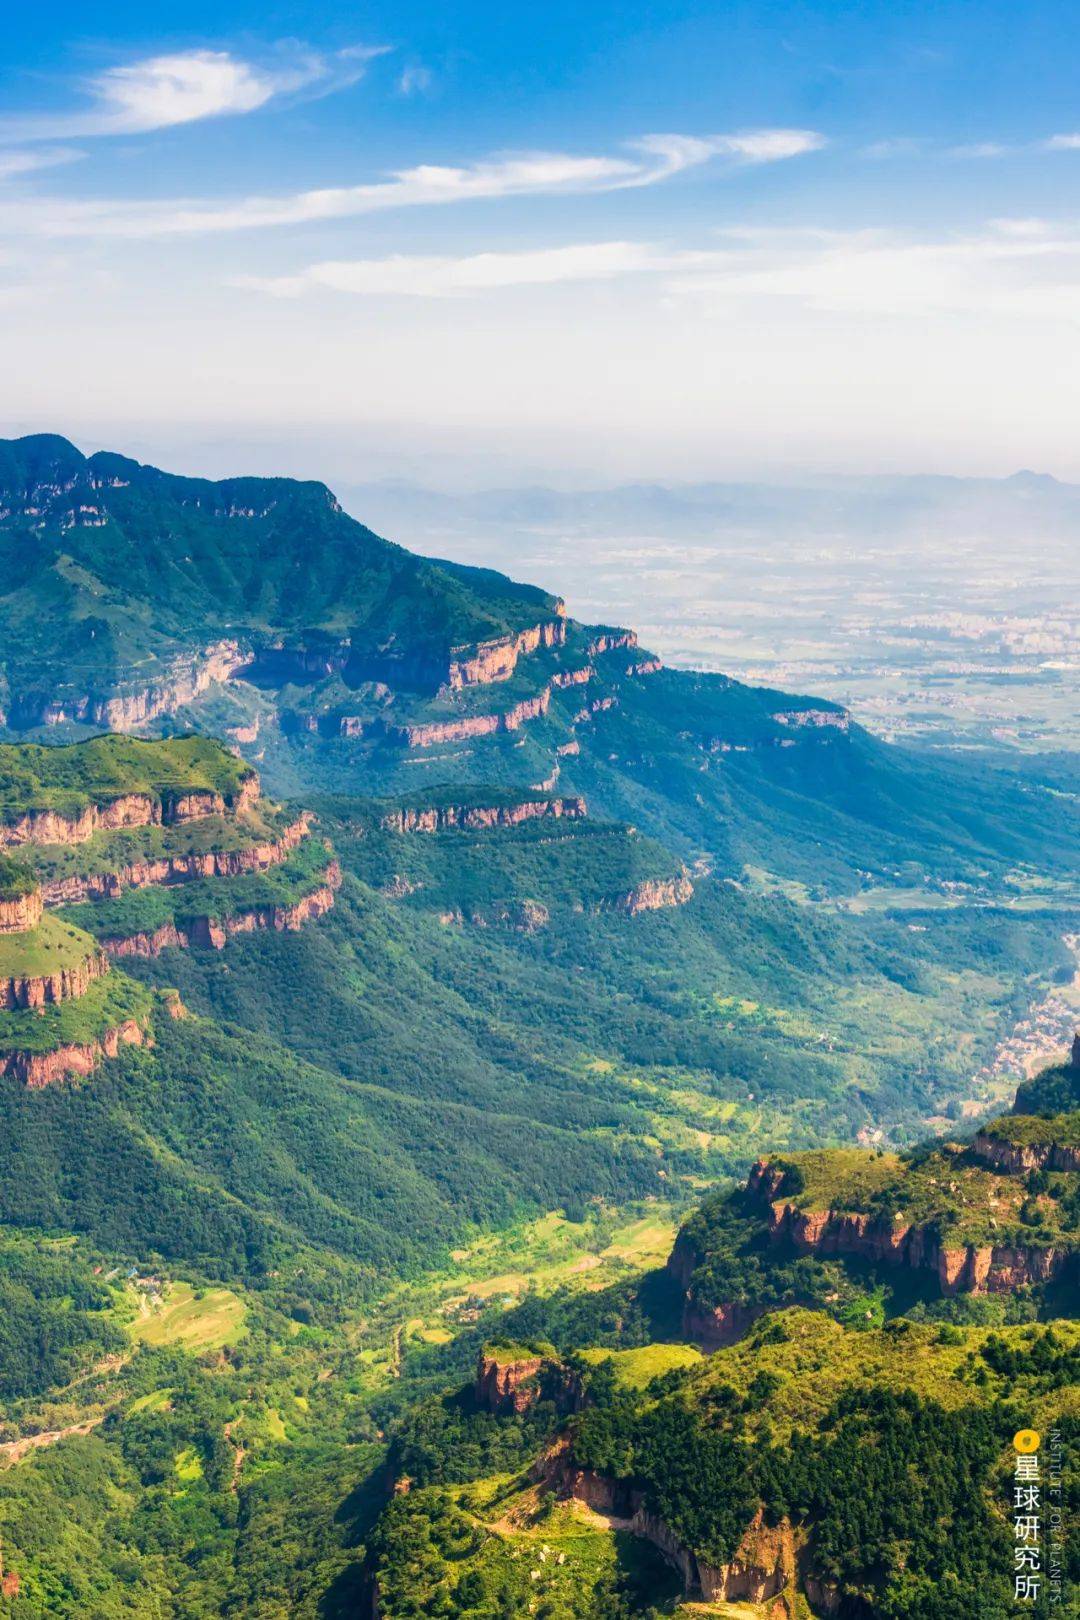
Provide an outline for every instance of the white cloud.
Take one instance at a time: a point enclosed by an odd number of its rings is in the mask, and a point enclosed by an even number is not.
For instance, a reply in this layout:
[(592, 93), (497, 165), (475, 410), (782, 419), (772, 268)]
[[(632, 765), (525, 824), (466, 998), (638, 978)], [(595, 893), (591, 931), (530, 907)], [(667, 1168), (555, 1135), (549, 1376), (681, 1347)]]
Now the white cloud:
[(423, 165), (393, 173), (385, 180), (355, 186), (318, 189), (278, 196), (254, 196), (225, 201), (50, 201), (7, 213), (8, 228), (56, 236), (154, 237), (217, 232), (332, 220), (395, 208), (537, 194), (586, 193), (649, 186), (720, 155), (751, 163), (778, 161), (818, 149), (825, 138), (808, 131), (765, 130), (701, 138), (667, 134), (646, 136), (628, 144), (633, 156), (584, 156), (545, 152), (493, 157), (465, 166)]
[(433, 75), (430, 69), (420, 64), (406, 66), (399, 76), (398, 83), (398, 91), (405, 96), (410, 96), (424, 93), (431, 87), (433, 80)]
[(272, 278), (238, 277), (233, 284), (281, 297), (294, 297), (311, 290), (326, 289), (361, 295), (397, 295), (440, 298), (504, 288), (605, 280), (662, 267), (672, 262), (669, 257), (659, 256), (646, 244), (623, 241), (578, 244), (519, 252), (490, 252), (461, 257), (417, 256), (398, 255), (376, 260), (330, 261), (311, 265), (297, 275)]
[(137, 134), (220, 116), (254, 111), (279, 96), (304, 92), (327, 93), (360, 79), (370, 58), (381, 53), (379, 47), (351, 47), (329, 57), (301, 46), (280, 47), (275, 59), (263, 65), (239, 59), (227, 51), (202, 50), (165, 54), (110, 68), (85, 83), (90, 108), (65, 114), (27, 114), (0, 118), (0, 141), (43, 140)]
[(457, 297), (510, 288), (653, 276), (667, 297), (696, 300), (715, 313), (778, 303), (824, 314), (906, 318), (942, 313), (956, 317), (982, 315), (1080, 320), (1080, 226), (1027, 218), (992, 220), (974, 235), (913, 238), (885, 230), (833, 231), (813, 228), (739, 227), (721, 232), (719, 247), (662, 247), (634, 241), (594, 242), (510, 252), (495, 251), (461, 257), (397, 256), (382, 259), (319, 262), (288, 276), (236, 278), (234, 284), (283, 298), (326, 290), (360, 296)]
[(1045, 150), (1056, 151), (1069, 151), (1080, 150), (1080, 133), (1061, 133), (1050, 137), (1044, 144)]
[(981, 141), (956, 145), (949, 149), (949, 156), (960, 159), (990, 159), (1006, 155), (1011, 149), (1007, 146), (1001, 143), (990, 141)]
[(75, 161), (84, 155), (77, 150), (57, 147), (51, 147), (41, 150), (20, 150), (0, 151), (0, 181)]
[(718, 310), (752, 299), (782, 300), (818, 312), (900, 317), (946, 312), (962, 318), (973, 314), (1080, 319), (1080, 227), (1026, 219), (993, 221), (975, 235), (917, 239), (886, 231), (759, 233), (731, 234), (732, 245), (688, 273), (673, 273), (667, 284), (672, 293), (699, 298)]

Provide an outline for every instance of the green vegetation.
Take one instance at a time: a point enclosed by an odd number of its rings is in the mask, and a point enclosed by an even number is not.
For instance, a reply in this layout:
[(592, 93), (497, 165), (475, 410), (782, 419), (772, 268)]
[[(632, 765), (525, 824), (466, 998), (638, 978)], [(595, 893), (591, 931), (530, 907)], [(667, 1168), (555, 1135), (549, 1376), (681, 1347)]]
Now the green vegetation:
[(245, 1312), (243, 1301), (225, 1288), (194, 1288), (190, 1283), (176, 1282), (170, 1286), (162, 1303), (154, 1306), (143, 1300), (143, 1307), (131, 1327), (132, 1334), (139, 1342), (153, 1346), (178, 1344), (195, 1351), (214, 1349), (236, 1342), (242, 1336)]
[(260, 801), (240, 816), (208, 816), (169, 826), (154, 824), (101, 833), (78, 845), (38, 845), (26, 854), (43, 883), (117, 872), (129, 866), (166, 859), (242, 850), (257, 842), (276, 840), (294, 818), (291, 813)]
[(26, 863), (0, 852), (0, 901), (13, 901), (33, 893), (38, 886), (38, 880), (33, 870)]
[(75, 970), (85, 965), (90, 958), (97, 954), (97, 943), (90, 934), (66, 920), (51, 914), (46, 914), (36, 928), (22, 933), (0, 934), (0, 980), (22, 977), (35, 977)]
[[(131, 1019), (144, 1028), (150, 1017), (154, 997), (146, 988), (114, 969), (102, 978), (94, 980), (84, 996), (30, 1010), (0, 1011), (0, 1052), (46, 1053), (67, 1045), (84, 1045), (100, 1039), (104, 1033)], [(22, 1151), (12, 1143), (8, 1152)]]
[(0, 744), (0, 819), (10, 821), (29, 810), (52, 810), (72, 816), (90, 804), (102, 804), (129, 793), (146, 793), (159, 800), (193, 790), (216, 792), (231, 804), (252, 769), (209, 738), (190, 736), (163, 743), (103, 735), (66, 747), (46, 747), (34, 744)]
[(129, 889), (113, 900), (92, 901), (66, 908), (61, 915), (101, 940), (126, 938), (171, 924), (184, 931), (200, 919), (218, 920), (265, 908), (290, 907), (324, 883), (332, 855), (321, 841), (309, 837), (284, 862), (265, 871), (230, 878), (197, 880), (173, 886), (153, 886)]
[[(1012, 1429), (1069, 1414), (1076, 1382), (1075, 1327), (1017, 1323), (1066, 1308), (1051, 1289), (945, 1300), (867, 1265), (795, 1255), (767, 1242), (765, 1209), (716, 1185), (762, 1153), (782, 1156), (786, 1199), (926, 1225), (955, 1240), (1073, 1247), (1080, 1213), (1074, 1178), (1057, 1170), (1010, 1178), (949, 1147), (903, 1150), (1001, 1085), (988, 1060), (1050, 986), (1070, 978), (1080, 809), (984, 767), (882, 746), (857, 730), (795, 723), (815, 701), (679, 671), (627, 678), (628, 651), (597, 655), (588, 685), (552, 685), (549, 709), (515, 731), (412, 751), (380, 729), (340, 736), (342, 715), (402, 724), (505, 710), (589, 660), (587, 628), (568, 622), (566, 645), (529, 655), (505, 682), (447, 691), (454, 651), (552, 617), (556, 599), (498, 575), (413, 557), (351, 522), (322, 486), (275, 480), (187, 481), (42, 438), (0, 448), (0, 485), (54, 484), (31, 546), (20, 519), (0, 526), (0, 704), (14, 735), (83, 736), (97, 704), (155, 693), (168, 709), (214, 641), (231, 641), (246, 675), (150, 722), (158, 731), (258, 726), (259, 772), (291, 807), (99, 834), (81, 845), (21, 852), (16, 861), (51, 883), (272, 837), (304, 807), (320, 811), (319, 833), (271, 872), (139, 889), (74, 909), (20, 942), (21, 960), (64, 960), (98, 940), (293, 902), (320, 881), (333, 852), (346, 872), (334, 909), (314, 927), (126, 963), (64, 1006), (0, 1015), (0, 1050), (47, 1051), (133, 1017), (155, 1036), (70, 1087), (0, 1083), (0, 1276), (4, 1555), (29, 1620), (84, 1614), (106, 1620), (344, 1620), (365, 1610), (373, 1574), (387, 1620), (442, 1614), (495, 1619), (617, 1620), (675, 1609), (675, 1580), (650, 1548), (530, 1474), (557, 1437), (613, 1481), (618, 1508), (643, 1498), (704, 1559), (728, 1558), (755, 1517), (806, 1547), (817, 1574), (876, 1620), (1005, 1620), (1002, 1470)], [(0, 818), (141, 794), (213, 791), (233, 806), (249, 767), (204, 736), (0, 747)], [(546, 792), (586, 795), (590, 819), (406, 838), (377, 825), (396, 804), (501, 803)], [(677, 1341), (684, 1291), (662, 1267), (678, 1216), (707, 1194), (685, 1229), (697, 1304), (737, 1302), (764, 1314), (741, 1342), (706, 1359)], [(482, 1349), (546, 1358), (530, 1410), (495, 1417), (462, 1388)], [(999, 1139), (1041, 1143), (1075, 1103), (1075, 1073), (1033, 1081)], [(630, 918), (602, 902), (686, 867), (695, 882), (690, 903)], [(95, 480), (103, 526), (65, 523), (71, 493)], [(863, 1127), (883, 1132), (880, 1155), (848, 1147)], [(189, 1015), (167, 1018), (157, 994), (175, 985)], [(386, 1507), (388, 1483), (407, 1476), (413, 1488)]]
[(0, 1232), (0, 1400), (11, 1403), (42, 1395), (53, 1386), (64, 1386), (95, 1359), (124, 1350), (126, 1340), (113, 1317), (117, 1293), (96, 1276), (89, 1257), (71, 1241), (50, 1239), (6, 1225)]

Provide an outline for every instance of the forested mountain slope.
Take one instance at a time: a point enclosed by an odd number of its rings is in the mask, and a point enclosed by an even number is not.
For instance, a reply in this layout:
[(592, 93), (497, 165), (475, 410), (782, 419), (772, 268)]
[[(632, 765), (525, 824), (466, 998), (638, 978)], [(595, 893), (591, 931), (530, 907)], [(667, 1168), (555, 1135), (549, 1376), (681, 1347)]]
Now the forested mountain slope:
[[(0, 456), (0, 1528), (22, 1615), (147, 1619), (366, 1615), (376, 1572), (386, 1615), (518, 1616), (532, 1543), (566, 1532), (567, 1579), (536, 1592), (554, 1618), (674, 1612), (683, 1585), (649, 1549), (507, 1484), (565, 1424), (560, 1399), (587, 1379), (572, 1350), (637, 1353), (632, 1375), (697, 1366), (698, 1345), (723, 1341), (743, 1405), (720, 1449), (773, 1425), (768, 1475), (740, 1476), (729, 1522), (690, 1545), (693, 1558), (729, 1560), (754, 1489), (797, 1563), (826, 1488), (814, 1435), (800, 1454), (805, 1500), (779, 1500), (788, 1410), (750, 1364), (773, 1353), (758, 1315), (779, 1305), (829, 1308), (804, 1331), (820, 1366), (848, 1373), (843, 1323), (861, 1313), (899, 1369), (907, 1353), (881, 1322), (907, 1308), (936, 1371), (926, 1398), (955, 1413), (954, 1358), (926, 1336), (998, 1306), (1011, 1276), (1027, 1317), (1057, 1315), (1072, 1274), (1068, 1145), (1018, 1113), (952, 1155), (936, 1139), (1002, 1101), (1012, 1034), (1048, 1005), (1060, 1036), (1075, 998), (1078, 806), (1036, 783), (876, 743), (833, 704), (662, 667), (626, 627), (578, 624), (547, 591), (407, 553), (344, 516), (325, 487), (278, 480), (192, 481), (44, 436), (5, 444)], [(554, 1340), (560, 1397), (505, 1414), (444, 1397), (487, 1339)], [(914, 1428), (927, 1467), (953, 1442), (897, 1372), (884, 1407), (853, 1393), (845, 1444)], [(870, 1275), (881, 1259), (811, 1244), (900, 1213), (934, 1262)], [(612, 1407), (617, 1379), (589, 1374), (626, 1461), (655, 1398)], [(933, 1609), (897, 1608), (876, 1563), (856, 1571), (874, 1615), (938, 1620)], [(673, 1381), (664, 1412), (697, 1443), (702, 1414)], [(397, 1464), (418, 1492), (376, 1527)], [(608, 1468), (617, 1518), (640, 1485)], [(982, 1481), (995, 1462), (982, 1427), (969, 1459)], [(985, 1208), (939, 1191), (942, 1177), (985, 1194)], [(920, 1541), (936, 1579), (965, 1577)], [(424, 1492), (484, 1480), (469, 1501)], [(798, 1384), (799, 1348), (771, 1372)], [(731, 1405), (704, 1378), (701, 1411)], [(729, 1188), (760, 1159), (753, 1196)], [(853, 1191), (845, 1154), (871, 1166)], [(678, 1219), (699, 1203), (666, 1267)], [(1072, 1096), (1060, 1073), (1039, 1096)]]

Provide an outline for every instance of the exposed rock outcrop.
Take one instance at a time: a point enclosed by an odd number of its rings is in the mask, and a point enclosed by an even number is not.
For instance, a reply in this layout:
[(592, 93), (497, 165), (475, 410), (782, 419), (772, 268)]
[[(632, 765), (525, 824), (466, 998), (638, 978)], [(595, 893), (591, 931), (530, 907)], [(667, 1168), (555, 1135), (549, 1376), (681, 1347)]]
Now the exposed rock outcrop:
[(838, 710), (819, 708), (803, 709), (773, 713), (772, 720), (781, 725), (798, 729), (809, 728), (831, 728), (844, 733), (849, 733), (851, 721), (849, 713), (845, 710)]
[(557, 671), (551, 678), (551, 685), (557, 689), (564, 689), (586, 684), (593, 678), (595, 672), (592, 666), (587, 664), (574, 669)]
[(236, 641), (224, 640), (210, 645), (190, 657), (176, 659), (162, 678), (136, 690), (105, 695), (91, 694), (49, 699), (25, 693), (12, 706), (10, 723), (17, 728), (55, 725), (73, 722), (92, 724), (116, 732), (129, 732), (159, 716), (170, 714), (195, 699), (215, 683), (224, 682), (249, 663), (250, 657)]
[(235, 935), (266, 930), (296, 932), (310, 921), (323, 915), (333, 907), (336, 889), (340, 883), (340, 869), (336, 861), (327, 866), (322, 885), (292, 904), (255, 907), (230, 916), (195, 918), (183, 929), (171, 921), (154, 930), (102, 940), (103, 949), (112, 957), (155, 957), (168, 948), (204, 948), (223, 949), (229, 938)]
[(565, 1441), (544, 1459), (538, 1472), (543, 1482), (564, 1498), (574, 1499), (653, 1544), (680, 1574), (686, 1596), (710, 1603), (748, 1602), (761, 1605), (778, 1598), (784, 1606), (770, 1614), (795, 1615), (795, 1595), (805, 1557), (805, 1542), (784, 1518), (775, 1527), (767, 1524), (760, 1508), (751, 1521), (729, 1563), (713, 1565), (694, 1554), (659, 1516), (649, 1510), (644, 1493), (626, 1482), (615, 1481), (576, 1465)]
[(685, 1229), (678, 1232), (665, 1268), (684, 1294), (682, 1336), (708, 1353), (737, 1342), (770, 1306), (748, 1306), (734, 1301), (711, 1306), (699, 1301), (691, 1291), (691, 1280), (694, 1271), (702, 1259)]
[(0, 979), (0, 1008), (5, 1010), (32, 1009), (84, 996), (93, 981), (108, 971), (108, 961), (103, 952), (96, 952), (75, 966), (61, 968), (49, 973), (20, 975)]
[(550, 707), (551, 689), (547, 684), (535, 696), (522, 700), (504, 712), (468, 716), (464, 715), (444, 720), (397, 725), (381, 719), (372, 723), (372, 727), (388, 741), (412, 748), (424, 748), (517, 730), (527, 722), (545, 715)]
[(580, 796), (530, 798), (506, 805), (454, 804), (426, 807), (405, 807), (388, 812), (380, 818), (380, 827), (399, 832), (421, 832), (432, 833), (454, 828), (473, 830), (516, 826), (526, 821), (539, 818), (566, 819), (583, 819), (587, 813), (585, 799)]
[(598, 632), (589, 641), (587, 650), (590, 657), (599, 656), (616, 650), (637, 648), (638, 638), (635, 630), (624, 628), (615, 628)]
[(533, 933), (550, 924), (550, 914), (546, 905), (533, 899), (521, 899), (453, 909), (439, 914), (439, 921), (444, 925), (470, 925), (478, 927), (506, 927), (519, 932)]
[(1019, 1175), (1038, 1170), (1073, 1172), (1080, 1171), (1080, 1147), (1050, 1141), (1020, 1144), (1006, 1141), (990, 1133), (979, 1131), (971, 1142), (971, 1151), (976, 1157), (1006, 1173)]
[(86, 842), (97, 833), (149, 825), (169, 825), (230, 812), (238, 815), (253, 805), (259, 797), (260, 785), (256, 773), (250, 772), (242, 781), (237, 794), (228, 802), (218, 793), (207, 790), (189, 790), (159, 797), (144, 793), (129, 793), (98, 803), (90, 803), (73, 816), (47, 808), (35, 808), (0, 823), (0, 848), (32, 843), (74, 845)]
[(767, 1205), (771, 1240), (788, 1243), (799, 1251), (823, 1255), (854, 1255), (868, 1260), (935, 1272), (943, 1294), (1008, 1292), (1025, 1285), (1049, 1281), (1062, 1275), (1073, 1257), (1064, 1247), (1010, 1244), (952, 1244), (942, 1241), (933, 1225), (912, 1224), (886, 1216), (839, 1210), (804, 1210), (785, 1200), (771, 1201), (778, 1188), (778, 1167), (759, 1160), (751, 1172), (747, 1189), (762, 1196)]
[(598, 902), (595, 909), (600, 912), (624, 912), (631, 915), (685, 904), (692, 898), (694, 891), (692, 882), (686, 873), (671, 878), (663, 879), (656, 878), (643, 880), (625, 892), (607, 897)]
[(20, 1081), (30, 1089), (39, 1089), (73, 1076), (89, 1075), (103, 1059), (116, 1058), (122, 1045), (153, 1044), (136, 1020), (124, 1020), (118, 1027), (106, 1031), (98, 1040), (82, 1044), (64, 1045), (44, 1053), (17, 1051), (0, 1054), (0, 1074)]
[(564, 644), (566, 639), (566, 622), (562, 616), (554, 620), (542, 622), (515, 634), (452, 650), (446, 683), (451, 690), (459, 690), (471, 685), (486, 684), (507, 679), (512, 675), (520, 658), (542, 647), (551, 647)]
[(24, 933), (36, 928), (41, 921), (43, 912), (43, 891), (39, 888), (10, 899), (0, 899), (0, 934)]
[(628, 665), (625, 671), (626, 677), (641, 677), (662, 671), (663, 665), (661, 658), (654, 656)]
[(477, 1404), (492, 1413), (525, 1412), (535, 1404), (539, 1397), (538, 1377), (544, 1365), (544, 1358), (539, 1355), (531, 1355), (511, 1360), (500, 1360), (496, 1354), (482, 1350), (479, 1355), (474, 1389)]
[(45, 885), (43, 891), (45, 902), (50, 905), (69, 905), (93, 899), (112, 899), (128, 888), (152, 885), (170, 885), (207, 878), (226, 878), (268, 870), (287, 859), (303, 840), (310, 826), (311, 816), (306, 811), (275, 839), (259, 841), (243, 849), (181, 853), (132, 863), (111, 872), (74, 874), (53, 880)]

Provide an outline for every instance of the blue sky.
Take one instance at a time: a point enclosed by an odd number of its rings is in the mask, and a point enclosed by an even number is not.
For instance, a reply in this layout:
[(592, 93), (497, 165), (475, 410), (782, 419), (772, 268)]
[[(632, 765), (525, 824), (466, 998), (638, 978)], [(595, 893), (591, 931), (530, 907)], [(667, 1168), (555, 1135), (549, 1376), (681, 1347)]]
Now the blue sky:
[(347, 478), (401, 475), (467, 484), (528, 478), (698, 477), (905, 469), (1005, 473), (1024, 463), (1079, 477), (1080, 101), (1075, 7), (1060, 5), (551, 4), (542, 7), (471, 5), (177, 5), (25, 8), (7, 22), (0, 100), (0, 314), (8, 363), (0, 376), (0, 414), (9, 433), (46, 428), (212, 473), (245, 466)]

